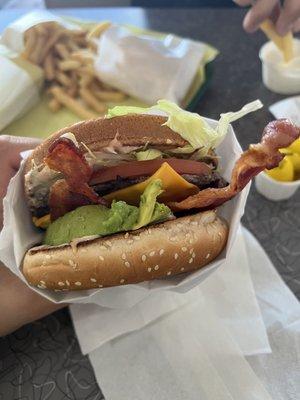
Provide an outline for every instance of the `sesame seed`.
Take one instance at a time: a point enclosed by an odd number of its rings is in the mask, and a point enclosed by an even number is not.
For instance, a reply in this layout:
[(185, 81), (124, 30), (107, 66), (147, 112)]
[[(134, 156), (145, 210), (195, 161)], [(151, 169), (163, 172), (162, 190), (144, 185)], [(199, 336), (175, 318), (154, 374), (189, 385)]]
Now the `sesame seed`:
[(125, 279), (121, 279), (120, 282), (121, 284), (125, 282)]
[(127, 261), (124, 263), (126, 267), (130, 267), (130, 263)]
[(59, 286), (64, 286), (65, 284), (65, 283), (61, 281), (59, 282), (58, 283)]
[(149, 227), (148, 232), (149, 236), (152, 232), (152, 231)]
[(141, 240), (141, 239), (139, 235), (135, 235), (137, 236), (134, 236), (134, 240), (139, 241), (137, 240)]
[(129, 233), (127, 231), (124, 236), (125, 240), (126, 239), (129, 237)]
[(184, 271), (185, 268), (183, 267), (182, 266), (180, 270), (183, 271)]
[(171, 275), (171, 271), (168, 271), (167, 274), (168, 276)]
[(152, 257), (155, 255), (155, 251), (151, 251), (149, 254), (151, 258)]
[(194, 251), (193, 247), (191, 250), (190, 248), (189, 254), (192, 254)]
[(104, 261), (104, 257), (101, 255), (99, 255), (98, 258), (102, 261)]
[(104, 286), (100, 284), (99, 286), (98, 284), (98, 288), (102, 288)]
[(106, 241), (106, 244), (111, 247), (112, 245), (113, 244), (109, 241)]
[(196, 256), (195, 252), (192, 253), (192, 258), (195, 258)]
[(154, 267), (154, 271), (155, 269), (156, 271), (159, 269), (159, 265), (155, 265)]
[(152, 268), (150, 267), (146, 270), (149, 272), (153, 271), (152, 270)]
[(70, 283), (67, 279), (66, 281), (66, 285), (69, 286), (70, 286)]
[(96, 282), (98, 281), (94, 278), (90, 278), (90, 281), (95, 283)]
[(170, 237), (169, 240), (173, 242), (177, 239), (174, 237)]
[(188, 251), (187, 250), (187, 247), (183, 247), (180, 249), (184, 252)]
[(172, 142), (172, 140), (168, 138), (166, 141), (167, 144), (171, 144)]
[(37, 284), (38, 288), (42, 289), (46, 289), (46, 287), (47, 286), (43, 285), (38, 284), (38, 286)]
[(210, 253), (209, 253), (206, 255), (206, 259), (208, 259), (210, 257)]
[(129, 244), (133, 244), (135, 242), (131, 239), (130, 239), (126, 242)]
[(51, 256), (47, 254), (45, 257), (47, 259), (51, 259)]
[(76, 286), (81, 286), (82, 284), (82, 283), (78, 281), (76, 282), (75, 283)]
[(147, 256), (143, 254), (142, 257), (141, 257), (143, 262), (145, 262), (147, 257), (145, 257)]
[(69, 263), (72, 267), (76, 267), (77, 266), (76, 262), (72, 261), (74, 260), (69, 259)]
[(40, 284), (42, 285), (46, 285), (45, 281), (42, 281), (41, 279)]
[(190, 258), (189, 260), (189, 264), (191, 264), (193, 262), (193, 258)]
[(122, 257), (123, 260), (127, 259), (126, 258), (126, 254), (124, 252), (121, 257)]
[(194, 242), (193, 239), (190, 239), (189, 242), (191, 244), (195, 243)]
[(164, 249), (160, 249), (159, 254), (159, 255), (163, 255), (164, 253)]
[(174, 256), (175, 260), (178, 259), (178, 253), (175, 253)]

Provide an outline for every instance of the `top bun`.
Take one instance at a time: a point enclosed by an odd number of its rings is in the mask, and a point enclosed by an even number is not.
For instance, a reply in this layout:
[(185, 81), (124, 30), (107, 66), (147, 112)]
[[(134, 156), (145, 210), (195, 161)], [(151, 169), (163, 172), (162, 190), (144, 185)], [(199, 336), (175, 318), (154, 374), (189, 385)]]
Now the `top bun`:
[(93, 151), (97, 151), (106, 146), (117, 136), (118, 140), (125, 146), (142, 146), (147, 143), (151, 146), (155, 145), (172, 147), (183, 147), (189, 143), (167, 126), (163, 125), (167, 120), (165, 116), (129, 114), (128, 115), (110, 118), (100, 118), (93, 120), (83, 121), (62, 129), (52, 135), (35, 148), (32, 154), (27, 160), (25, 167), (25, 174), (31, 169), (33, 159), (36, 165), (42, 164), (44, 158), (47, 154), (48, 150), (52, 143), (62, 135), (68, 132), (73, 133), (79, 143), (83, 142)]

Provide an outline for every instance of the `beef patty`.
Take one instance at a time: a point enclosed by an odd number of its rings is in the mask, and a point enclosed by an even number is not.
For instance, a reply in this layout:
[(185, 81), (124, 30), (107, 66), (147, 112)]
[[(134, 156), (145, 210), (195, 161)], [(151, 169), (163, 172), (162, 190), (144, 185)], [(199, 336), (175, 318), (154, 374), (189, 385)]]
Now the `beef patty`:
[[(181, 176), (190, 183), (195, 185), (201, 190), (205, 189), (209, 187), (216, 188), (221, 188), (227, 186), (228, 184), (224, 178), (217, 172), (212, 172), (211, 175), (202, 176), (187, 174), (182, 174)], [(119, 190), (146, 180), (149, 176), (138, 176), (140, 177), (129, 178), (125, 178), (119, 177), (115, 180), (103, 183), (93, 186), (94, 190), (101, 196), (103, 196), (117, 190)]]
[[(218, 172), (213, 172), (209, 175), (203, 176), (194, 175), (190, 174), (182, 174), (181, 176), (189, 182), (197, 186), (201, 190), (205, 189), (209, 187), (216, 188), (221, 188), (226, 186), (229, 184), (221, 176)], [(115, 180), (103, 183), (93, 186), (93, 188), (101, 197), (112, 192), (141, 182), (146, 180), (150, 176), (138, 176), (140, 177), (129, 178), (125, 178), (119, 177)], [(36, 217), (42, 217), (50, 212), (48, 204), (48, 195), (44, 197), (44, 202), (39, 202), (39, 207), (31, 207), (32, 214)]]

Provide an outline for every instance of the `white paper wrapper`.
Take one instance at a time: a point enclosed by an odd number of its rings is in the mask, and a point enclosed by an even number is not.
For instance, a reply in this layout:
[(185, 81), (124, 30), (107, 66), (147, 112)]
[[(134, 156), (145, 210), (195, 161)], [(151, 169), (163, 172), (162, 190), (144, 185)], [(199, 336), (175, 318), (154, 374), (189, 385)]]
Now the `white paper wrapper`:
[(169, 313), (189, 304), (201, 301), (204, 305), (198, 313), (204, 321), (208, 313), (214, 313), (229, 330), (233, 338), (238, 344), (243, 353), (249, 355), (260, 353), (267, 353), (271, 351), (269, 346), (265, 328), (255, 295), (250, 274), (247, 253), (241, 228), (239, 229), (230, 255), (221, 268), (220, 268), (199, 286), (185, 293), (176, 293), (168, 291), (159, 291), (155, 296), (150, 296), (128, 310), (110, 309), (91, 304), (73, 304), (70, 309), (75, 331), (83, 354), (90, 353), (106, 343), (127, 333), (140, 329), (162, 317), (166, 317)]
[(203, 43), (181, 38), (171, 34), (164, 37), (142, 34), (136, 34), (126, 27), (113, 25), (102, 34), (98, 42), (98, 53), (95, 63), (95, 68), (102, 81), (125, 92), (132, 96), (149, 104), (154, 104), (162, 98), (181, 104), (191, 84), (200, 65), (204, 65), (205, 56), (207, 49), (207, 45)]
[(291, 119), (291, 121), (298, 125), (300, 125), (300, 96), (293, 96), (295, 97), (290, 97), (273, 104), (269, 108), (270, 112), (277, 118), (287, 118)]
[(1, 55), (1, 50), (0, 52), (0, 67), (1, 75), (0, 88), (1, 86), (0, 95), (0, 131), (11, 122), (21, 116), (31, 108), (35, 104), (36, 104), (39, 98), (39, 87), (28, 73), (10, 59)]
[[(258, 335), (255, 322), (251, 325), (252, 315), (243, 306), (244, 302), (235, 301), (231, 316), (240, 311), (245, 315), (235, 322), (241, 329), (241, 335), (235, 335), (229, 323), (235, 321), (226, 319), (227, 312), (220, 318), (223, 308), (222, 302), (232, 300), (238, 293), (227, 293), (223, 296), (218, 296), (220, 288), (215, 281), (216, 275), (221, 275), (222, 268), (197, 289), (205, 295), (150, 325), (145, 328), (110, 341), (89, 354), (96, 378), (106, 400), (130, 399), (135, 400), (183, 400), (295, 400), (299, 398), (300, 389), (299, 370), (300, 344), (300, 304), (281, 279), (260, 245), (249, 232), (243, 229), (250, 268), (253, 279), (255, 290), (268, 332), (272, 348), (272, 354), (262, 354), (244, 358), (243, 335), (248, 333), (253, 346)], [(211, 298), (207, 300), (205, 288), (209, 285), (216, 291), (214, 297), (217, 307), (212, 307), (213, 292), (210, 292)], [(232, 290), (240, 290), (241, 279), (237, 278), (236, 285)]]
[[(235, 238), (240, 219), (243, 213), (249, 186), (233, 199), (217, 209), (219, 214), (227, 220), (230, 227), (229, 238), (225, 249), (215, 260), (202, 269), (189, 274), (185, 274), (162, 280), (155, 280), (134, 285), (128, 285), (110, 288), (72, 292), (56, 292), (33, 288), (41, 295), (56, 303), (65, 302), (72, 303), (76, 302), (87, 303), (92, 303), (111, 308), (129, 308), (151, 294), (161, 290), (170, 290), (176, 292), (186, 292), (196, 286), (221, 265), (228, 255)], [(10, 182), (4, 202), (4, 225), (0, 237), (0, 260), (24, 281), (20, 268), (21, 262), (26, 251), (35, 244), (41, 242), (42, 234), (36, 231), (31, 221), (31, 217), (25, 201), (23, 190), (23, 162), (18, 173)], [(241, 150), (233, 131), (232, 127), (229, 127), (228, 133), (221, 146), (216, 150), (221, 159), (222, 174), (229, 182), (234, 164), (239, 157)], [(210, 124), (215, 125), (215, 121), (207, 120)]]
[(73, 24), (66, 21), (59, 17), (44, 10), (39, 10), (28, 13), (8, 26), (0, 37), (0, 69), (1, 73), (0, 88), (0, 131), (13, 121), (20, 117), (38, 102), (39, 98), (39, 90), (43, 81), (43, 72), (41, 68), (31, 65), (32, 75), (29, 74), (27, 70), (13, 61), (18, 58), (20, 54), (24, 49), (24, 34), (26, 30), (35, 25), (42, 22), (55, 21), (67, 28), (74, 29), (78, 29), (78, 25)]
[(18, 53), (21, 53), (24, 49), (24, 34), (26, 30), (33, 26), (38, 24), (38, 23), (54, 21), (69, 29), (79, 29), (78, 25), (68, 22), (62, 18), (49, 12), (45, 10), (37, 10), (26, 14), (20, 18), (15, 21), (6, 28), (0, 38), (0, 43), (8, 47)]

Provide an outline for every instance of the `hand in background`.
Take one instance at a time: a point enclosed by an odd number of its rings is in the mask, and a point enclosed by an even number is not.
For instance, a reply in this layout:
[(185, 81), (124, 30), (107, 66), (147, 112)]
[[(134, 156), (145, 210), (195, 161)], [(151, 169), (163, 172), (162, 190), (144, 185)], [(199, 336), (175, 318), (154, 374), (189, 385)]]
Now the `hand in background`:
[(284, 0), (281, 8), (279, 0), (234, 0), (234, 2), (241, 6), (252, 6), (246, 15), (243, 24), (245, 30), (250, 33), (256, 31), (259, 27), (259, 26), (265, 19), (270, 18), (275, 24), (278, 34), (282, 36), (291, 31), (296, 32), (300, 30), (300, 0)]
[[(0, 336), (5, 335), (15, 330), (25, 324), (33, 321), (53, 312), (58, 309), (63, 307), (63, 305), (57, 305), (45, 299), (33, 291), (0, 262), (0, 303), (1, 307), (0, 318)], [(18, 169), (21, 161), (20, 152), (32, 149), (38, 145), (40, 141), (36, 139), (2, 135), (0, 138), (0, 160), (1, 165), (0, 184), (0, 230), (2, 229), (3, 223), (3, 199), (5, 196), (10, 179), (14, 176)]]

